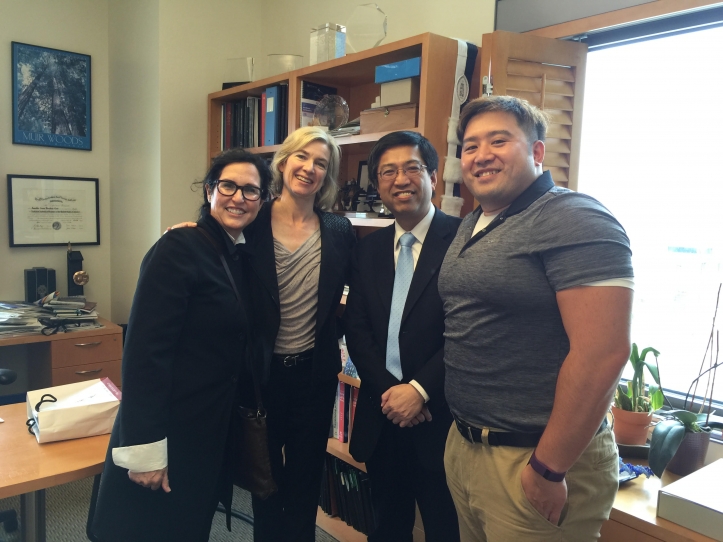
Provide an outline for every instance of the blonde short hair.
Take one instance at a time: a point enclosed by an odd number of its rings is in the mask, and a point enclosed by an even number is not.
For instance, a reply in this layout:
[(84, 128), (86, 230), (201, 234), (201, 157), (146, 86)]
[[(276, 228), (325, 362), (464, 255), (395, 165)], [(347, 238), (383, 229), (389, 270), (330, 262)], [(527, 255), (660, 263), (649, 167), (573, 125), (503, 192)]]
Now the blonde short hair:
[(273, 196), (279, 196), (283, 189), (283, 176), (278, 166), (284, 165), (290, 155), (305, 148), (308, 144), (318, 141), (325, 143), (329, 149), (330, 155), (327, 171), (322, 183), (321, 189), (317, 192), (315, 200), (315, 207), (329, 212), (336, 201), (339, 188), (337, 182), (341, 158), (341, 150), (334, 138), (318, 126), (310, 126), (298, 129), (291, 133), (282, 144), (280, 149), (275, 153), (270, 167), (273, 176), (270, 189)]

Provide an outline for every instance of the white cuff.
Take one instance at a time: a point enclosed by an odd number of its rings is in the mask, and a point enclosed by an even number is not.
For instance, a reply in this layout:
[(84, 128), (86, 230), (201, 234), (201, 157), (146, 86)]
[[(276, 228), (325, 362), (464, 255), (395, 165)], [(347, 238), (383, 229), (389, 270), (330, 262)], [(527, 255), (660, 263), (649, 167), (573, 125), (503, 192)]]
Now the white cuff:
[(112, 448), (112, 452), (113, 461), (118, 467), (126, 468), (133, 472), (146, 472), (158, 470), (165, 468), (168, 464), (167, 453), (167, 439), (152, 443), (125, 447)]
[(428, 395), (422, 386), (415, 380), (411, 380), (410, 383), (422, 396), (424, 399), (425, 403), (429, 401), (430, 399)]

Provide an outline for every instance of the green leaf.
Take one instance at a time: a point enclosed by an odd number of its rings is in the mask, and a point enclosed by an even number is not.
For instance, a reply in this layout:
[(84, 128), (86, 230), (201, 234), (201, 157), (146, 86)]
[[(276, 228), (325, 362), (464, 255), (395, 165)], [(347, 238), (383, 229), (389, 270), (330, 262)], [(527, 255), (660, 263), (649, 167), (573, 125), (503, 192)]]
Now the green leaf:
[(665, 413), (666, 416), (671, 416), (683, 423), (688, 430), (694, 430), (693, 425), (697, 423), (697, 416), (695, 413), (685, 410), (672, 410)]
[(626, 387), (622, 385), (619, 385), (615, 395), (615, 403), (617, 407), (627, 411), (633, 411), (633, 406), (630, 397), (628, 397)]
[(656, 411), (660, 409), (664, 404), (664, 395), (661, 389), (655, 386), (651, 385), (649, 390), (651, 410)]
[(640, 354), (640, 361), (644, 361), (648, 353), (652, 352), (656, 358), (660, 355), (660, 352), (655, 349), (651, 347), (646, 347)]
[(655, 364), (648, 362), (643, 361), (642, 363), (648, 368), (648, 370), (653, 377), (654, 380), (659, 387), (660, 385), (660, 381), (658, 368)]
[(685, 435), (685, 427), (681, 422), (676, 419), (666, 419), (658, 423), (652, 433), (649, 456), (649, 466), (658, 477), (662, 477), (663, 472), (670, 461), (677, 451)]

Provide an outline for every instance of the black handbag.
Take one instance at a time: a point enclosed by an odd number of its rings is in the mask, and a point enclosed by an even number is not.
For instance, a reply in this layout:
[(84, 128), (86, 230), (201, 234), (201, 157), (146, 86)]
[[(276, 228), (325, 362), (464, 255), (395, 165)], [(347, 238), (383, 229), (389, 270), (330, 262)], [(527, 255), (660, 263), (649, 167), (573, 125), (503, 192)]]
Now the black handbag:
[[(266, 419), (266, 412), (263, 406), (260, 390), (255, 370), (252, 363), (251, 371), (254, 384), (254, 390), (257, 405), (255, 409), (241, 406), (234, 408), (231, 419), (231, 450), (230, 459), (233, 483), (264, 500), (278, 491), (278, 487), (273, 478), (268, 442), (268, 433)], [(216, 250), (233, 289), (235, 295), (240, 305), (241, 299), (234, 280), (223, 253), (207, 231), (199, 227), (198, 229)]]
[(270, 457), (268, 445), (268, 436), (266, 420), (266, 414), (261, 401), (256, 383), (254, 382), (257, 393), (257, 409), (239, 406), (233, 411), (231, 426), (232, 439), (231, 455), (232, 467), (232, 479), (234, 484), (249, 491), (261, 499), (265, 499), (274, 494), (278, 489), (272, 474)]

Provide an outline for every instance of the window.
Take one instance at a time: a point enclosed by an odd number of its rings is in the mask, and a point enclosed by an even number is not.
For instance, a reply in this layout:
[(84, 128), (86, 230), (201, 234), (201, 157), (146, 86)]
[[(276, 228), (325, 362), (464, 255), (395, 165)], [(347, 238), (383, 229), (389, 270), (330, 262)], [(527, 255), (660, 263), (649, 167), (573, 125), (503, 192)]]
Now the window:
[[(682, 33), (608, 48), (592, 49), (588, 55), (581, 147), (579, 190), (600, 200), (621, 221), (631, 240), (636, 281), (631, 339), (641, 347), (652, 346), (659, 350), (662, 387), (686, 393), (692, 380), (697, 376), (711, 329), (718, 285), (723, 281), (723, 69), (723, 27), (710, 27), (693, 32)], [(713, 398), (723, 403), (723, 369), (720, 369)], [(715, 327), (723, 329), (723, 298)], [(704, 395), (706, 380), (702, 380), (697, 395)]]

